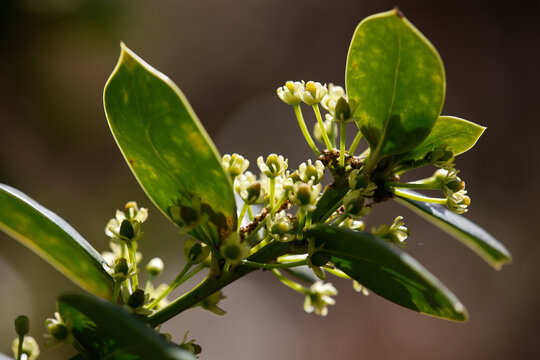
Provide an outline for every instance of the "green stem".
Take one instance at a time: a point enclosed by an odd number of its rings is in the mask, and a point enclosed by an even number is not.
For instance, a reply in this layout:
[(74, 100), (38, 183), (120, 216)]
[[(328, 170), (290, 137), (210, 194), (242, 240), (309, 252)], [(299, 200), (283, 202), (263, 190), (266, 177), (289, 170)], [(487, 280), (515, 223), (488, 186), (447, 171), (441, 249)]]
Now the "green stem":
[[(211, 276), (207, 277), (193, 289), (163, 308), (150, 315), (148, 319), (150, 325), (154, 327), (168, 320), (182, 312), (196, 305), (202, 300), (218, 291), (224, 287), (256, 269), (248, 266), (239, 265), (229, 272), (224, 272), (217, 278)], [(255, 254), (249, 257), (248, 260), (256, 262), (264, 263), (290, 252), (290, 245), (286, 243), (272, 242)]]
[(316, 104), (312, 106), (316, 116), (321, 132), (324, 142), (327, 148), (327, 150), (331, 151), (333, 147), (328, 137), (324, 123), (322, 119), (320, 111), (319, 106), (320, 105)]
[(121, 281), (115, 281), (115, 285), (113, 293), (112, 301), (115, 305), (117, 303), (119, 294), (120, 292), (121, 285)]
[(298, 226), (297, 237), (298, 240), (302, 240), (303, 239), (303, 235), (306, 217), (306, 215), (305, 211), (301, 208), (299, 212)]
[(258, 233), (265, 224), (266, 222), (266, 216), (256, 227), (246, 238), (244, 241), (250, 244), (253, 237), (257, 236)]
[(270, 264), (253, 262), (248, 260), (242, 260), (242, 265), (244, 265), (256, 268), (267, 269), (277, 269), (282, 268), (284, 269), (289, 268), (306, 265), (307, 264), (307, 260), (303, 260), (286, 263), (280, 263)]
[(310, 295), (311, 291), (307, 288), (297, 283), (281, 274), (278, 270), (274, 269), (270, 270), (274, 276), (275, 275), (283, 284), (292, 289), (296, 291), (305, 295)]
[(385, 184), (388, 186), (396, 188), (401, 188), (420, 189), (437, 190), (441, 190), (441, 188), (440, 184), (435, 184), (415, 183), (401, 183), (392, 182)]
[(394, 189), (394, 192), (397, 196), (423, 202), (440, 204), (443, 205), (447, 205), (447, 199), (445, 198), (434, 198), (421, 195), (417, 194), (413, 194), (405, 191), (402, 191), (398, 189)]
[(149, 292), (150, 287), (151, 288), (153, 277), (151, 274), (148, 274), (148, 276), (145, 286), (145, 292)]
[(348, 216), (348, 214), (346, 212), (342, 214), (333, 224), (334, 225), (339, 226)]
[[(313, 141), (312, 137), (307, 129), (302, 113), (300, 106), (300, 105), (301, 104), (293, 105), (295, 114), (302, 132), (307, 142), (317, 156), (320, 156), (321, 154), (319, 150)], [(324, 131), (324, 126), (323, 129)]]
[(19, 335), (19, 340), (18, 349), (17, 360), (21, 360), (22, 356), (23, 345), (24, 341), (24, 335)]
[(245, 201), (244, 203), (240, 213), (238, 220), (237, 231), (240, 229), (242, 221), (249, 206)]
[(153, 308), (165, 297), (180, 284), (184, 276), (188, 271), (191, 268), (192, 264), (191, 262), (188, 262), (181, 271), (175, 279), (171, 283), (158, 297), (147, 306), (148, 310)]
[(269, 178), (270, 184), (270, 209), (273, 209), (275, 204), (275, 177), (271, 177)]
[(332, 117), (330, 131), (330, 141), (332, 145), (332, 148), (336, 147), (335, 146), (335, 140), (336, 135), (334, 131), (335, 129), (335, 119), (336, 118)]
[(269, 235), (258, 244), (251, 249), (249, 254), (250, 256), (254, 254), (258, 251), (264, 247), (273, 239)]
[(131, 265), (132, 263), (133, 271), (134, 275), (132, 276), (133, 282), (133, 288), (134, 290), (138, 288), (138, 275), (137, 271), (136, 252), (135, 243), (134, 241), (130, 241), (127, 243), (128, 247), (128, 252)]
[(248, 214), (250, 221), (252, 221), (254, 217), (253, 214), (253, 212), (251, 206), (248, 206)]
[(359, 130), (353, 141), (349, 150), (349, 153), (351, 156), (355, 154), (354, 153), (362, 137), (362, 134)]
[(339, 161), (340, 167), (344, 167), (345, 163), (344, 162), (345, 156), (346, 136), (346, 124), (344, 123), (340, 123), (340, 156)]

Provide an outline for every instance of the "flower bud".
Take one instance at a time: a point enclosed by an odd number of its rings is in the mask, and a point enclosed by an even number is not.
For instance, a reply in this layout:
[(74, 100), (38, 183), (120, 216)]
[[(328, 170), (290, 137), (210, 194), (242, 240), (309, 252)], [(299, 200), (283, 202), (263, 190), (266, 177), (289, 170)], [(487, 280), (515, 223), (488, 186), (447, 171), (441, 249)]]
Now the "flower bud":
[(128, 240), (134, 239), (135, 235), (135, 231), (133, 226), (129, 220), (126, 219), (122, 221), (119, 232), (121, 236), (122, 237)]
[(164, 264), (161, 258), (157, 257), (152, 259), (151, 259), (146, 266), (146, 270), (149, 275), (153, 276), (157, 276), (162, 273), (164, 266)]
[(288, 165), (287, 159), (284, 159), (283, 155), (278, 155), (274, 153), (269, 155), (265, 162), (262, 156), (257, 159), (257, 163), (260, 169), (266, 176), (270, 178), (274, 178), (280, 175), (287, 169)]
[(140, 289), (136, 289), (129, 297), (127, 302), (130, 307), (134, 309), (135, 309), (145, 304), (145, 294), (144, 290)]
[(280, 99), (287, 104), (292, 105), (298, 105), (301, 101), (300, 95), (304, 90), (304, 86), (303, 82), (299, 82), (287, 81), (285, 86), (281, 87), (277, 89), (277, 94)]
[(231, 155), (227, 154), (223, 156), (222, 160), (222, 164), (224, 168), (233, 178), (242, 174), (249, 166), (249, 161), (242, 156), (235, 153)]
[(53, 324), (50, 324), (47, 328), (48, 331), (53, 338), (57, 340), (62, 340), (66, 339), (69, 334), (69, 331), (65, 325), (61, 323), (57, 323)]
[(342, 123), (350, 121), (351, 117), (351, 109), (346, 99), (342, 97), (337, 100), (335, 108), (335, 120)]
[(300, 165), (298, 171), (298, 175), (301, 180), (306, 183), (310, 181), (314, 184), (318, 184), (321, 180), (324, 174), (324, 166), (322, 162), (317, 159), (314, 166), (311, 161), (312, 160), (308, 160), (307, 165), (305, 162)]
[(14, 323), (16, 332), (19, 336), (23, 336), (29, 333), (29, 319), (28, 317), (24, 315), (20, 315), (15, 319)]
[(328, 91), (327, 87), (318, 82), (309, 81), (306, 85), (304, 91), (300, 95), (302, 101), (308, 105), (312, 106), (320, 103)]
[(113, 270), (115, 275), (118, 274), (118, 275), (122, 274), (125, 278), (126, 277), (129, 271), (129, 267), (126, 259), (124, 258), (119, 258), (117, 259), (116, 259)]
[(345, 211), (349, 216), (353, 218), (357, 218), (368, 215), (370, 211), (369, 207), (365, 207), (365, 197), (360, 194), (359, 190), (356, 190), (349, 193), (343, 200)]

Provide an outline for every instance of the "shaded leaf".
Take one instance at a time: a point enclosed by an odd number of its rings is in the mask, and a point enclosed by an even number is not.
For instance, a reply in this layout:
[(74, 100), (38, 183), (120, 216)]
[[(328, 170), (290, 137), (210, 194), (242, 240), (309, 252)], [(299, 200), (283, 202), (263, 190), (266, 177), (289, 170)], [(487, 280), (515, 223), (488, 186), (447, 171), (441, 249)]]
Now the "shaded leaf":
[(122, 44), (121, 54), (117, 65), (105, 87), (104, 94), (104, 105), (109, 124), (116, 141), (131, 169), (148, 196), (167, 217), (172, 220), (169, 209), (178, 204), (191, 204), (193, 197), (199, 197), (205, 210), (211, 212), (210, 220), (225, 234), (236, 228), (235, 201), (230, 177), (223, 170), (218, 152), (182, 92), (164, 75), (150, 66)]
[(76, 340), (92, 359), (99, 359), (103, 358), (119, 360), (136, 359), (153, 359), (192, 360), (196, 358), (190, 353), (180, 349), (160, 336), (145, 323), (135, 317), (122, 307), (96, 298), (82, 295), (63, 295), (58, 300), (58, 310), (65, 322), (70, 323), (73, 328), (73, 334)]
[(114, 287), (114, 283), (111, 277), (105, 269), (106, 263), (98, 252), (74, 229), (66, 222), (57, 215), (45, 208), (23, 193), (7, 185), (0, 184), (0, 229), (29, 248), (82, 288), (101, 297), (111, 299)]
[(445, 94), (445, 74), (441, 59), (434, 47), (397, 9), (368, 17), (359, 24), (354, 34), (348, 54), (346, 70), (346, 88), (349, 99), (357, 102), (358, 106), (354, 116), (359, 117), (358, 125), (372, 150), (370, 155), (376, 159), (382, 156), (401, 153), (410, 150), (420, 143), (429, 133), (441, 111)]
[[(493, 267), (498, 270), (505, 264), (511, 262), (511, 255), (505, 247), (491, 235), (482, 228), (463, 216), (453, 212), (441, 205), (421, 202), (405, 198), (395, 197), (398, 201), (457, 239), (474, 251)], [(407, 189), (407, 192), (416, 193)]]
[(414, 160), (418, 160), (423, 158), (430, 152), (440, 146), (444, 146), (453, 151), (454, 156), (461, 154), (473, 147), (486, 128), (469, 121), (460, 118), (449, 116), (440, 116), (436, 122), (427, 138), (419, 145), (409, 152), (399, 157), (399, 161)]
[(395, 303), (422, 313), (455, 321), (466, 321), (467, 313), (464, 307), (455, 296), (437, 279), (412, 257), (381, 239), (369, 233), (352, 230), (340, 227), (319, 224), (308, 229), (307, 236), (314, 238), (317, 251), (330, 254), (332, 263), (346, 274), (370, 290)]

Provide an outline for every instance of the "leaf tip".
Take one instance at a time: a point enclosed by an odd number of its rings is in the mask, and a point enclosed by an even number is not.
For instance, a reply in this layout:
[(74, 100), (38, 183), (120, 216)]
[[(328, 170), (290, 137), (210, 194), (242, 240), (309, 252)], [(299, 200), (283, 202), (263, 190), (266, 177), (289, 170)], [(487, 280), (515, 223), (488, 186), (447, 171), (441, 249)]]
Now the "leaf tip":
[(398, 16), (400, 18), (405, 18), (405, 17), (404, 13), (400, 10), (398, 6), (395, 6), (393, 9), (394, 14)]

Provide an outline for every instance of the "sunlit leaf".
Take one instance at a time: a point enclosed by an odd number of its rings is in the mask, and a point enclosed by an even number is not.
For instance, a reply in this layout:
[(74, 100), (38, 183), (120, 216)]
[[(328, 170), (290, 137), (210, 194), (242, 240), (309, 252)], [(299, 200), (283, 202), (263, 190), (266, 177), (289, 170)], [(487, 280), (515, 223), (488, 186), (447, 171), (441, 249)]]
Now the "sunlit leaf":
[(114, 283), (111, 277), (104, 268), (105, 262), (99, 253), (73, 228), (56, 214), (45, 208), (29, 197), (21, 192), (4, 184), (0, 184), (0, 229), (29, 248), (82, 288), (104, 298), (111, 298), (114, 287)]
[(127, 162), (143, 189), (161, 211), (172, 220), (170, 211), (171, 207), (181, 204), (191, 204), (194, 198), (200, 198), (203, 208), (210, 212), (210, 221), (214, 223), (220, 231), (220, 238), (229, 233), (236, 225), (236, 216), (235, 203), (231, 180), (222, 167), (218, 152), (180, 89), (165, 76), (145, 62), (125, 46), (122, 46), (120, 59), (104, 90), (104, 106), (112, 133)]

